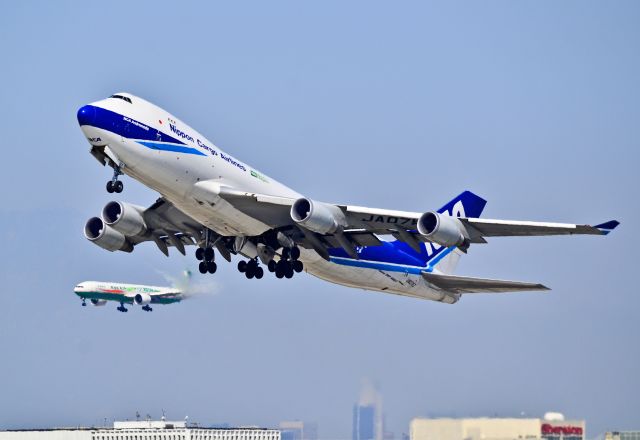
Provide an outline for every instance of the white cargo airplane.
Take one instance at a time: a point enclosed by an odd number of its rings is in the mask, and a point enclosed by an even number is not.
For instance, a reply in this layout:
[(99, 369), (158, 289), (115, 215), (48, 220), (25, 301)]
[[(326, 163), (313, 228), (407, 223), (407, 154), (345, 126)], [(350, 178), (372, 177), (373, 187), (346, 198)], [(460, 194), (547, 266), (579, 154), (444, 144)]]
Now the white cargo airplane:
[(199, 133), (166, 111), (134, 95), (119, 93), (80, 108), (76, 116), (95, 158), (114, 169), (113, 177), (107, 184), (107, 191), (120, 193), (124, 187), (119, 175), (126, 174), (160, 193), (161, 197), (149, 208), (113, 201), (104, 206), (101, 217), (90, 218), (85, 225), (85, 237), (106, 250), (131, 252), (140, 242), (153, 241), (166, 256), (171, 245), (184, 255), (186, 245), (196, 245), (200, 273), (216, 272), (214, 247), (226, 261), (231, 261), (231, 254), (239, 254), (249, 259), (238, 262), (238, 269), (249, 278), (262, 278), (264, 274), (260, 261), (279, 278), (290, 278), (303, 270), (325, 280), (347, 286), (455, 304), (464, 293), (548, 290), (543, 284), (454, 276), (452, 272), (460, 256), (471, 244), (486, 243), (485, 237), (587, 234), (605, 235), (619, 224), (615, 220), (594, 226), (557, 223), (479, 219), (486, 201), (467, 190), (436, 211), (410, 212), (325, 203), (305, 197), (221, 150)]

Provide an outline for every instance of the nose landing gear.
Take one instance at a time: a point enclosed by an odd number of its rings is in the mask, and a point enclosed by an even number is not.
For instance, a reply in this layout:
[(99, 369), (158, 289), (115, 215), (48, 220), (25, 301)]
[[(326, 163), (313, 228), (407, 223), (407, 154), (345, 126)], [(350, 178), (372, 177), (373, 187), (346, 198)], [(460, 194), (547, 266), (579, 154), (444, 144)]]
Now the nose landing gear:
[(106, 187), (107, 192), (112, 193), (122, 193), (124, 185), (122, 181), (118, 180), (118, 177), (123, 174), (119, 165), (115, 165), (114, 168), (114, 172), (113, 176), (111, 180), (107, 182)]

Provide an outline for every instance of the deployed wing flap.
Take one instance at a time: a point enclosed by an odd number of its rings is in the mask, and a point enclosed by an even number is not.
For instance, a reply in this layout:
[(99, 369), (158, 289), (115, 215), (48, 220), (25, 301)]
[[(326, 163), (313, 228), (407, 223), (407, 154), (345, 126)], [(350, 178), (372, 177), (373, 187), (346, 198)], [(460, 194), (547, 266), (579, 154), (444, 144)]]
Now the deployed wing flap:
[(495, 293), (525, 291), (542, 291), (550, 289), (542, 284), (503, 280), (490, 279), (467, 277), (439, 274), (428, 272), (422, 272), (422, 275), (425, 280), (437, 288), (450, 292), (463, 294), (470, 293)]
[(383, 209), (354, 206), (337, 205), (345, 214), (345, 216), (351, 228), (362, 228), (371, 231), (378, 231), (384, 233), (389, 229), (394, 229), (415, 230), (417, 222), (422, 213)]
[[(542, 222), (498, 220), (475, 218), (460, 218), (460, 220), (467, 229), (478, 231), (482, 237), (513, 236), (536, 236), (559, 235), (585, 234), (590, 235), (605, 235), (620, 224), (615, 220), (595, 226), (560, 223)], [(470, 233), (469, 235), (473, 236), (476, 234)]]
[(372, 233), (368, 231), (364, 230), (348, 230), (344, 231), (344, 235), (348, 237), (352, 242), (359, 246), (377, 246), (381, 245), (381, 241)]

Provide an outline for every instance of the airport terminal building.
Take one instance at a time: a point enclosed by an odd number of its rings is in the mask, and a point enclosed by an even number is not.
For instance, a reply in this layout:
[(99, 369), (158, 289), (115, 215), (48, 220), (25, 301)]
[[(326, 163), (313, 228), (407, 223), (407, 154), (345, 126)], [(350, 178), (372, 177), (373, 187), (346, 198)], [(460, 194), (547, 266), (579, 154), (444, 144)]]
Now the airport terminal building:
[(553, 413), (547, 413), (543, 419), (535, 418), (421, 418), (412, 419), (410, 426), (410, 440), (531, 440), (585, 440), (585, 420), (565, 420), (561, 414)]
[(126, 422), (114, 422), (113, 428), (65, 428), (22, 430), (0, 431), (0, 440), (281, 440), (280, 430), (251, 427), (227, 428), (207, 428), (188, 425), (184, 422), (156, 421), (128, 421)]

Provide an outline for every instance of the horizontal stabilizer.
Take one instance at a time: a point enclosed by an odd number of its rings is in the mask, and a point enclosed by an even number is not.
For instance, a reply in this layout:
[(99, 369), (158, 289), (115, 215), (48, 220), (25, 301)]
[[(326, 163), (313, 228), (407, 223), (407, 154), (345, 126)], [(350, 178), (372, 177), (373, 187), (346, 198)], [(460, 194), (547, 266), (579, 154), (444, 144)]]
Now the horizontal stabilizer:
[(505, 292), (532, 291), (551, 290), (547, 287), (538, 283), (531, 283), (515, 281), (488, 279), (438, 274), (427, 272), (422, 272), (422, 276), (427, 282), (440, 289), (454, 293), (496, 293)]

